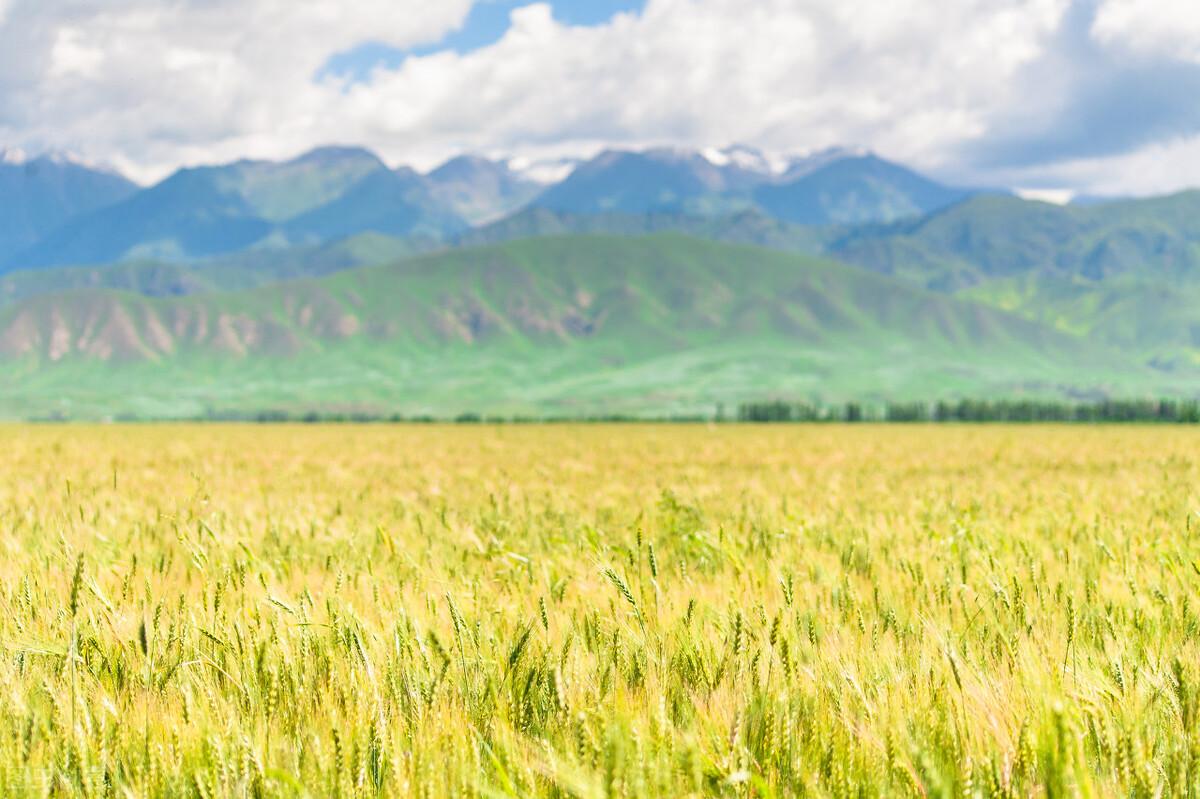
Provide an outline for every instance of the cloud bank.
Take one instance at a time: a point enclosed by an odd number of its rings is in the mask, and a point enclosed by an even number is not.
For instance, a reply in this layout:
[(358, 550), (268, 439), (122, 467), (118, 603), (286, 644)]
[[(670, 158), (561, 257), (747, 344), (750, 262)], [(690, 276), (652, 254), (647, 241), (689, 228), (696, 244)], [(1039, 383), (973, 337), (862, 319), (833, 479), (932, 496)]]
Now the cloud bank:
[[(0, 145), (73, 151), (150, 180), (180, 165), (241, 157), (285, 157), (321, 143), (363, 143), (390, 160), (426, 167), (464, 150), (535, 157), (590, 153), (604, 146), (751, 144), (789, 153), (837, 145), (862, 145), (950, 178), (1066, 185), (1085, 191), (1159, 191), (1200, 177), (1200, 116), (1182, 93), (1200, 85), (1200, 7), (1184, 0), (940, 0), (842, 0), (648, 0), (643, 10), (618, 14), (600, 25), (574, 26), (557, 21), (550, 5), (536, 2), (513, 9), (507, 32), (492, 44), (467, 52), (417, 50), (462, 26), (472, 1), (360, 0), (354, 3), (271, 0), (75, 0), (0, 0)], [(423, 54), (380, 64), (353, 81), (322, 70), (331, 59), (368, 42)], [(1198, 167), (1148, 171), (1144, 165), (1166, 152)], [(1151, 107), (1143, 89), (1165, 75), (1174, 76)], [(1144, 124), (1121, 110), (1142, 102)]]

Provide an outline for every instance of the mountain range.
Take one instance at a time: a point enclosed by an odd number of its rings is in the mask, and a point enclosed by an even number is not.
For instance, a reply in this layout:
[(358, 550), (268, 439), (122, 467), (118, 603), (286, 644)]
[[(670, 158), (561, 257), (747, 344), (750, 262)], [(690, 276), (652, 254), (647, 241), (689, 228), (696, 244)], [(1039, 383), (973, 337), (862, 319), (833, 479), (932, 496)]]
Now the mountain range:
[(364, 149), (329, 146), (286, 162), (247, 161), (184, 169), (147, 188), (63, 158), (7, 159), (0, 168), (0, 199), (15, 210), (0, 240), (0, 416), (189, 416), (267, 408), (446, 413), (468, 411), (566, 415), (613, 412), (674, 413), (770, 396), (874, 401), (972, 396), (1098, 397), (1197, 394), (1200, 379), (1200, 193), (1063, 206), (1022, 199), (1011, 192), (950, 187), (868, 153), (834, 150), (790, 160), (748, 149), (609, 151), (565, 170), (465, 155), (427, 173), (389, 166)]
[[(0, 240), (0, 272), (56, 266), (100, 264), (149, 258), (182, 262), (245, 251), (320, 244), (363, 233), (376, 233), (423, 242), (425, 247), (451, 242), (473, 228), (499, 221), (525, 208), (564, 213), (673, 214), (708, 217), (754, 209), (782, 221), (807, 224), (885, 222), (942, 208), (974, 192), (943, 186), (873, 155), (832, 149), (801, 158), (775, 160), (745, 146), (700, 152), (669, 149), (629, 152), (607, 151), (573, 167), (562, 179), (543, 185), (509, 162), (462, 155), (423, 175), (407, 167), (390, 168), (374, 154), (361, 148), (325, 147), (285, 162), (255, 161), (182, 169), (156, 184), (141, 189), (113, 175), (64, 161), (40, 160), (7, 171), (24, 176), (24, 182), (9, 189), (0, 172), (0, 198), (33, 220)], [(42, 195), (59, 198), (52, 214), (43, 210)]]
[(436, 198), (429, 183), (410, 169), (390, 169), (373, 154), (354, 148), (324, 148), (284, 163), (242, 161), (223, 166), (182, 169), (155, 185), (135, 192), (114, 203), (71, 218), (32, 245), (8, 256), (6, 269), (91, 264), (150, 257), (165, 260), (186, 260), (226, 254), (253, 248), (264, 249), (325, 242), (364, 231), (437, 239), (468, 226), (449, 204)]

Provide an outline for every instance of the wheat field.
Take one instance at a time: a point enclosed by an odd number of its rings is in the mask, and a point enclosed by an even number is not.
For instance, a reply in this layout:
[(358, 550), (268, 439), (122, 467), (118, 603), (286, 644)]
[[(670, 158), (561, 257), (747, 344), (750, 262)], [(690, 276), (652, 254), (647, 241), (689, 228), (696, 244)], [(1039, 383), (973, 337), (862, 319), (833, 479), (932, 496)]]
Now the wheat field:
[(622, 797), (741, 796), (1147, 797), (1200, 795), (1200, 600), (1200, 431), (1176, 427), (734, 426), (17, 426), (0, 428), (0, 796)]

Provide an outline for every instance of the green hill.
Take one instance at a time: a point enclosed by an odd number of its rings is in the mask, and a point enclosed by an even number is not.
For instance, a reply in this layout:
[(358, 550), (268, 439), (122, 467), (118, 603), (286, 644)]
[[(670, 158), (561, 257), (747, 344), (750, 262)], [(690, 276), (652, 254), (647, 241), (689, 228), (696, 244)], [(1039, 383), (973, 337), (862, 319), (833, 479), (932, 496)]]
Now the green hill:
[(1141, 279), (1128, 276), (1099, 281), (1081, 277), (1061, 277), (1031, 272), (1017, 277), (992, 279), (960, 292), (959, 296), (985, 303), (1128, 353), (1135, 359), (1164, 368), (1198, 366), (1200, 360), (1200, 284)]
[(1118, 201), (1092, 206), (1059, 206), (1002, 196), (979, 196), (927, 216), (886, 226), (875, 225), (853, 229), (829, 247), (829, 255), (881, 272), (902, 276), (931, 287), (954, 290), (997, 278), (1008, 278), (1029, 273), (1102, 280), (1122, 275), (1165, 280), (1200, 280), (1200, 190), (1151, 199)]
[(1109, 202), (1099, 205), (1062, 207), (1007, 197), (977, 197), (924, 218), (887, 226), (871, 226), (848, 231), (826, 248), (833, 257), (935, 289), (983, 302), (1129, 354), (1134, 359), (1163, 366), (1190, 367), (1200, 363), (1200, 213), (1200, 190), (1163, 197)]
[(362, 233), (327, 244), (251, 250), (185, 262), (142, 259), (93, 266), (51, 267), (0, 274), (0, 307), (23, 302), (34, 296), (74, 289), (109, 289), (155, 297), (250, 289), (275, 282), (306, 277), (318, 277), (354, 267), (387, 262), (433, 248), (433, 242), (416, 239), (400, 239), (376, 233)]
[[(1165, 370), (1194, 368), (1200, 361), (1200, 229), (1200, 192), (1185, 192), (1174, 196), (1063, 207), (1002, 196), (978, 196), (932, 214), (887, 225), (816, 226), (785, 223), (752, 208), (729, 215), (706, 217), (674, 212), (577, 214), (534, 207), (455, 237), (454, 246), (495, 245), (524, 238), (584, 234), (634, 237), (671, 231), (701, 238), (803, 253), (820, 253), (933, 291), (989, 305), (1123, 354), (1132, 361)], [(364, 183), (379, 188), (360, 194), (356, 184), (331, 204), (327, 203), (289, 223), (290, 237), (321, 240), (361, 228), (410, 232), (405, 238), (377, 233), (359, 234), (327, 244), (282, 246), (276, 243), (184, 262), (144, 257), (110, 266), (19, 271), (0, 276), (0, 306), (68, 288), (109, 288), (156, 296), (248, 289), (287, 279), (317, 276), (445, 247), (434, 226), (418, 237), (404, 212), (415, 189), (402, 173), (370, 172)]]
[(797, 225), (783, 222), (754, 209), (748, 209), (727, 215), (707, 216), (668, 212), (657, 212), (640, 214), (617, 212), (579, 214), (532, 207), (492, 223), (466, 232), (457, 237), (459, 245), (472, 246), (501, 243), (523, 238), (567, 235), (579, 233), (630, 236), (669, 232), (730, 243), (749, 244), (781, 250), (816, 254), (839, 235), (837, 229)]
[(820, 259), (668, 235), (633, 238), (566, 236), (452, 251), (244, 291), (155, 298), (95, 288), (39, 295), (0, 311), (0, 362), (9, 378), (0, 389), (0, 411), (5, 415), (190, 415), (242, 409), (367, 409), (445, 415), (467, 410), (502, 413), (668, 412), (702, 409), (762, 396), (871, 399), (1026, 393), (1041, 396), (1168, 391), (1200, 384), (1192, 371), (1162, 372), (1131, 363), (1088, 341), (992, 308), (923, 290), (871, 272)]

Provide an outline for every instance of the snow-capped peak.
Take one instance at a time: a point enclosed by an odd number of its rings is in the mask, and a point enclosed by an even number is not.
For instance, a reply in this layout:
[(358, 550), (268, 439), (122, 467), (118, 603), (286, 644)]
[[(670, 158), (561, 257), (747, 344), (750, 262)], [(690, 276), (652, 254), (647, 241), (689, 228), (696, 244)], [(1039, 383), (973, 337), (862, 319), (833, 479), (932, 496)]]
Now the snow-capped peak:
[(746, 145), (736, 144), (722, 148), (709, 147), (701, 151), (701, 155), (713, 165), (721, 168), (731, 166), (742, 170), (765, 175), (777, 175), (787, 168), (787, 158), (768, 154), (761, 150)]
[(768, 177), (778, 177), (788, 171), (797, 160), (791, 156), (769, 152), (744, 144), (734, 144), (722, 148), (710, 147), (702, 150), (701, 155), (710, 163), (720, 168), (731, 167)]
[(1016, 188), (1015, 192), (1021, 199), (1038, 201), (1056, 205), (1069, 205), (1075, 197), (1076, 191), (1069, 189), (1025, 188)]
[(518, 156), (509, 159), (506, 163), (508, 169), (521, 178), (538, 184), (549, 185), (563, 181), (583, 160), (577, 158), (569, 157), (541, 159), (533, 159), (528, 157)]
[(0, 148), (0, 163), (17, 166), (37, 162), (48, 163), (60, 166), (77, 166), (98, 171), (113, 171), (89, 162), (82, 157), (72, 152), (52, 150), (40, 152), (35, 154), (19, 147)]
[(29, 159), (25, 151), (19, 148), (0, 148), (0, 164), (13, 165), (24, 165)]
[(61, 150), (53, 150), (42, 153), (37, 160), (43, 160), (61, 166), (74, 166), (96, 171), (107, 172), (116, 174), (116, 170), (100, 162), (89, 159), (76, 152)]
[(786, 164), (779, 175), (788, 180), (800, 177), (841, 159), (867, 156), (872, 153), (868, 148), (855, 146), (835, 146), (822, 149), (796, 152), (786, 158)]

